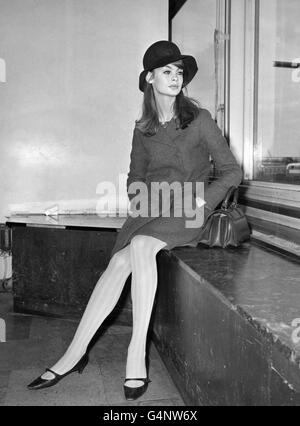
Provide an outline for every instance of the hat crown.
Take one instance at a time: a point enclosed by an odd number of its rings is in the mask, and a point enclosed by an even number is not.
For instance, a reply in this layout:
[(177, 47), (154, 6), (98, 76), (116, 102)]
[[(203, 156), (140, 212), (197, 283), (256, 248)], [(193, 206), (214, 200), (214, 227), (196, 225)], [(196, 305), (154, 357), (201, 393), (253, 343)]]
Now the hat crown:
[(143, 65), (145, 70), (150, 70), (155, 68), (157, 63), (158, 64), (165, 59), (168, 60), (168, 59), (172, 60), (173, 57), (177, 57), (181, 55), (181, 53), (177, 45), (173, 42), (167, 41), (162, 40), (155, 43), (150, 46), (145, 53), (143, 59)]
[(154, 69), (159, 68), (178, 61), (182, 61), (184, 69), (183, 82), (183, 88), (192, 80), (196, 73), (198, 69), (196, 61), (194, 57), (190, 55), (182, 55), (179, 48), (175, 43), (165, 40), (161, 40), (156, 42), (149, 47), (146, 51), (143, 58), (143, 62), (144, 70), (140, 73), (139, 82), (139, 88), (143, 93), (146, 85), (146, 76), (148, 72)]

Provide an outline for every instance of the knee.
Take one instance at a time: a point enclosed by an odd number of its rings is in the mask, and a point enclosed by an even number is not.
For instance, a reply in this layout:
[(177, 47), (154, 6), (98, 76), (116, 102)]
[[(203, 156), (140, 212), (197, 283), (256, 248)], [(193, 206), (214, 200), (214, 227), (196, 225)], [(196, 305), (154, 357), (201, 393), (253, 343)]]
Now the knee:
[(147, 243), (147, 237), (142, 235), (137, 235), (133, 237), (130, 244), (131, 250), (133, 250), (137, 251), (141, 253), (145, 253), (145, 252), (149, 247), (149, 245)]
[(165, 245), (165, 243), (150, 236), (138, 235), (137, 235), (132, 238), (130, 245), (132, 251), (133, 250), (144, 256), (155, 256), (160, 249)]
[(127, 268), (130, 262), (130, 256), (128, 248), (127, 249), (125, 248), (115, 253), (111, 259), (111, 263), (115, 268), (122, 269)]

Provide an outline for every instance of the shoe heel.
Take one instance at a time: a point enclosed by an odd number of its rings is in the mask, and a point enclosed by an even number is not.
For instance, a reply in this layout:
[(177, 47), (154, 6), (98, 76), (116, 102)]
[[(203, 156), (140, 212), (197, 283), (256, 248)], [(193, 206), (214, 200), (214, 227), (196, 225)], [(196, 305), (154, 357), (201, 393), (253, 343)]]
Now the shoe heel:
[(82, 374), (84, 370), (87, 365), (89, 360), (88, 355), (84, 355), (84, 356), (79, 362), (77, 368), (78, 373), (81, 374)]

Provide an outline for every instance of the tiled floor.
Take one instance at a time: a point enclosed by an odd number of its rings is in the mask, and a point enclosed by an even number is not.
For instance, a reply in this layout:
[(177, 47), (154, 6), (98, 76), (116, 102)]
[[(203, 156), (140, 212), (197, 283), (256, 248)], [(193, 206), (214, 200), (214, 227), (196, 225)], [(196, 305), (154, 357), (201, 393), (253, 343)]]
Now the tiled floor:
[(74, 373), (68, 376), (54, 387), (38, 391), (28, 391), (26, 385), (43, 372), (45, 367), (53, 365), (66, 349), (76, 328), (77, 323), (72, 321), (16, 314), (12, 313), (12, 299), (10, 294), (0, 292), (0, 318), (4, 319), (6, 324), (6, 342), (0, 343), (0, 406), (54, 406), (59, 405), (112, 406), (116, 405), (179, 406), (184, 404), (165, 367), (154, 345), (150, 343), (149, 358), (149, 376), (152, 381), (149, 385), (147, 392), (138, 400), (130, 402), (125, 400), (123, 393), (123, 384), (125, 372), (126, 353), (131, 335), (131, 327), (112, 325), (103, 332), (97, 342), (90, 351), (90, 362), (81, 375)]

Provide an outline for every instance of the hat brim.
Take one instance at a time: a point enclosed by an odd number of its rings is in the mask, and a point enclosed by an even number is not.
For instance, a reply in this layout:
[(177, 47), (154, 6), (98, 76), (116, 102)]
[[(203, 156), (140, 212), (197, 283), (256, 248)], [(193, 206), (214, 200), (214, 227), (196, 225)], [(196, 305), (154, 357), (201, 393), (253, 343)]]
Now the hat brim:
[(164, 57), (161, 61), (157, 62), (153, 68), (144, 70), (140, 73), (139, 80), (139, 89), (144, 92), (146, 81), (146, 76), (148, 72), (153, 70), (153, 69), (162, 67), (175, 62), (182, 60), (184, 64), (184, 72), (183, 87), (184, 87), (191, 82), (198, 70), (198, 66), (194, 57), (189, 55), (180, 55), (175, 57)]

